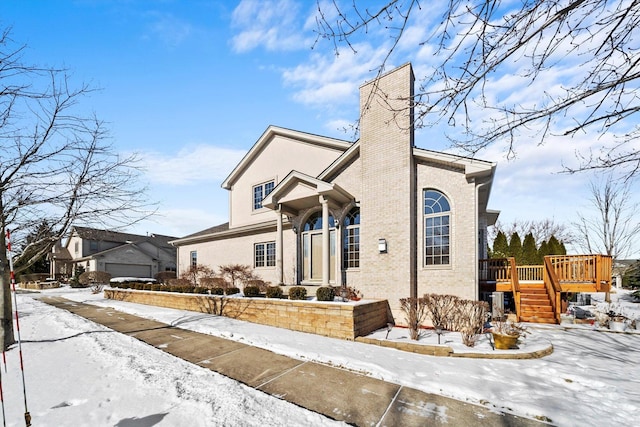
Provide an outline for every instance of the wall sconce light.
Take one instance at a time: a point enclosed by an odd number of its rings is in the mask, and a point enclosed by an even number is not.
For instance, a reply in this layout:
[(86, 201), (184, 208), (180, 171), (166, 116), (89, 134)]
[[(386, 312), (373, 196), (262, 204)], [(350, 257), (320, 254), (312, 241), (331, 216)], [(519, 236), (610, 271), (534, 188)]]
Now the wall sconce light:
[(387, 251), (387, 243), (386, 239), (382, 238), (381, 237), (378, 241), (378, 247), (379, 253), (386, 253)]

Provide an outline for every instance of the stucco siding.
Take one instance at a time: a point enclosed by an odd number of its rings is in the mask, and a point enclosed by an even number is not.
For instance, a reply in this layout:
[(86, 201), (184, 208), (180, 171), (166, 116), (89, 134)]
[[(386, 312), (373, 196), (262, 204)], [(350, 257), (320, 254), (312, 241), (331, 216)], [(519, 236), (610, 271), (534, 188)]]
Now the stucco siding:
[[(258, 243), (275, 242), (277, 233), (273, 232), (263, 232), (249, 235), (185, 245), (178, 248), (179, 273), (187, 271), (190, 265), (190, 252), (197, 251), (197, 264), (207, 266), (218, 272), (220, 266), (231, 264), (251, 265), (255, 274), (264, 280), (275, 285), (278, 281), (276, 267), (262, 267), (254, 268), (254, 245)], [(283, 264), (284, 282), (288, 284), (295, 283), (295, 271), (296, 255), (295, 246), (296, 236), (291, 229), (285, 229), (283, 233)]]
[(290, 171), (295, 170), (315, 177), (342, 154), (342, 150), (334, 149), (295, 140), (276, 134), (263, 148), (233, 184), (230, 194), (230, 228), (259, 223), (275, 219), (275, 212), (265, 208), (253, 210), (253, 187), (260, 184), (273, 180), (276, 186)]

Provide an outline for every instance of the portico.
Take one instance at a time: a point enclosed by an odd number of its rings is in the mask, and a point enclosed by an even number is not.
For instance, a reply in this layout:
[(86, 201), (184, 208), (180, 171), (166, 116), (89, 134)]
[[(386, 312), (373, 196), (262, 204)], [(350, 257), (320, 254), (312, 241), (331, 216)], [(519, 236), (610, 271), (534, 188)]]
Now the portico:
[(276, 275), (280, 284), (284, 283), (283, 256), (283, 237), (285, 216), (292, 225), (292, 229), (296, 235), (296, 274), (298, 283), (318, 284), (323, 286), (334, 285), (341, 285), (341, 276), (339, 272), (341, 264), (341, 253), (336, 246), (341, 240), (337, 232), (340, 228), (340, 221), (344, 214), (345, 208), (355, 205), (355, 198), (337, 184), (326, 182), (297, 171), (291, 171), (273, 190), (263, 201), (263, 207), (276, 211)]

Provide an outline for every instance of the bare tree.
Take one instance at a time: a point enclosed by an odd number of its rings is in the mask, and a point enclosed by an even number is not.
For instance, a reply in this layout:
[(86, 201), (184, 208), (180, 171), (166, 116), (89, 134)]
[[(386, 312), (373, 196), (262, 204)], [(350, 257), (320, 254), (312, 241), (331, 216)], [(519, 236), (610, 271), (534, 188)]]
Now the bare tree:
[[(129, 226), (153, 214), (154, 207), (145, 196), (145, 187), (138, 184), (141, 171), (135, 155), (123, 157), (116, 153), (108, 142), (104, 123), (92, 115), (86, 116), (79, 111), (79, 102), (93, 90), (85, 84), (74, 88), (65, 69), (35, 67), (23, 60), (24, 47), (17, 47), (11, 39), (9, 30), (0, 33), (0, 246), (1, 329), (5, 348), (14, 342), (8, 261), (6, 247), (6, 231), (10, 228), (13, 248), (21, 248), (21, 252), (12, 254), (15, 265), (24, 270), (51, 250), (54, 243), (66, 235), (72, 224), (118, 228)], [(47, 223), (48, 229), (33, 233)], [(28, 235), (41, 237), (27, 241)]]
[(631, 186), (629, 181), (617, 180), (609, 173), (608, 175), (599, 180), (590, 181), (591, 203), (591, 208), (578, 212), (579, 221), (575, 223), (577, 242), (586, 253), (602, 253), (612, 256), (613, 260), (626, 257), (640, 235), (640, 221), (637, 216), (638, 203), (631, 203)]
[[(416, 110), (416, 126), (429, 126), (442, 122), (451, 126), (452, 134), (448, 135), (453, 144), (473, 155), (495, 142), (506, 143), (507, 154), (513, 157), (518, 140), (542, 143), (551, 135), (569, 137), (588, 132), (614, 137), (603, 142), (599, 153), (588, 149), (578, 152), (579, 167), (564, 167), (569, 172), (591, 169), (624, 169), (628, 177), (640, 172), (640, 151), (633, 146), (640, 140), (638, 83), (640, 79), (640, 0), (609, 1), (605, 0), (528, 0), (512, 5), (493, 0), (452, 0), (445, 2), (422, 2), (418, 0), (388, 0), (378, 7), (354, 0), (344, 7), (339, 1), (327, 2), (317, 0), (317, 42), (329, 39), (338, 55), (341, 46), (356, 52), (361, 37), (374, 37), (383, 32), (389, 40), (382, 40), (387, 50), (377, 69), (378, 76), (384, 72), (388, 62), (393, 62), (393, 53), (411, 42), (418, 48), (430, 47), (431, 66), (410, 104)], [(514, 95), (527, 89), (534, 81), (553, 82), (543, 93), (536, 93), (536, 99), (523, 99)], [(501, 92), (499, 76), (506, 76), (514, 89)], [(415, 35), (425, 28), (433, 30), (416, 41)], [(562, 82), (556, 79), (563, 73), (567, 73)], [(570, 73), (562, 67), (571, 63)]]

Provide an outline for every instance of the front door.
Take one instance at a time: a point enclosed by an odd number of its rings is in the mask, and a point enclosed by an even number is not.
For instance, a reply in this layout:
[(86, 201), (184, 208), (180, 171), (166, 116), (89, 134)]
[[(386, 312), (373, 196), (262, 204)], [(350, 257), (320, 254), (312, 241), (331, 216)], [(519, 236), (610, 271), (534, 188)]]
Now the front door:
[[(303, 256), (303, 281), (312, 281), (322, 282), (322, 232), (315, 232), (306, 232), (302, 234)], [(330, 274), (329, 281), (335, 281), (335, 260), (336, 234), (335, 229), (329, 231), (330, 235), (329, 254), (330, 252), (329, 266)]]
[[(322, 282), (322, 217), (320, 211), (309, 217), (303, 228), (301, 246), (302, 244), (302, 265), (303, 275), (302, 280), (306, 282)], [(335, 282), (336, 266), (336, 231), (333, 217), (329, 215), (329, 252), (330, 256), (329, 261), (329, 268), (330, 274), (329, 281)]]

